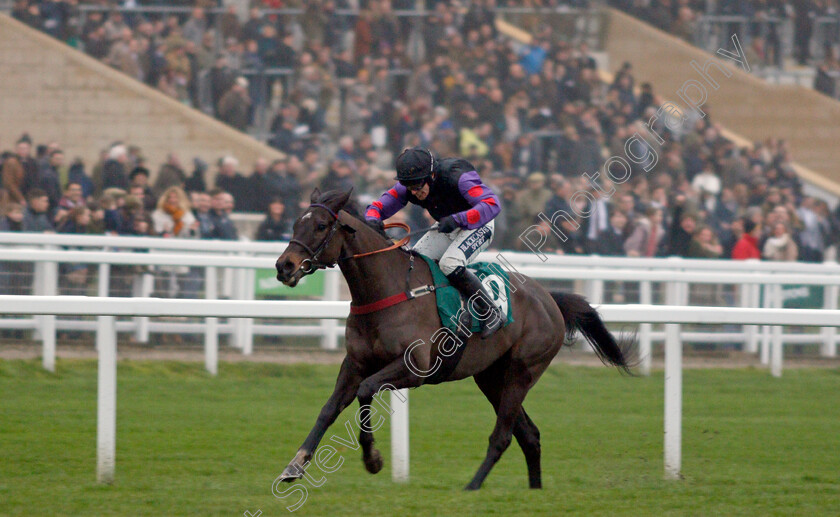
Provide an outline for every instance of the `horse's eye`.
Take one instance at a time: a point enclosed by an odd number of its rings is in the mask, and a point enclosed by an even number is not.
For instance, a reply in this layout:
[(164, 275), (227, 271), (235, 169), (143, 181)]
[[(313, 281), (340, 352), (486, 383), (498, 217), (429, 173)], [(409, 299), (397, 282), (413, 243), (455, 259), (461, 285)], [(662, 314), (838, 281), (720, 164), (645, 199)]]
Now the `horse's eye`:
[(326, 229), (326, 225), (322, 223), (317, 226), (317, 230), (322, 231)]

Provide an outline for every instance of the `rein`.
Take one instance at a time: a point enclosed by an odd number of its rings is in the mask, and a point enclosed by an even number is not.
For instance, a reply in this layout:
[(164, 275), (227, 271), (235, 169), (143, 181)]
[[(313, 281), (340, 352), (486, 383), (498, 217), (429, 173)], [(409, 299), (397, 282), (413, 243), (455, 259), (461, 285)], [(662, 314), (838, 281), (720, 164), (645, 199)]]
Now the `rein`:
[[(290, 239), (289, 244), (296, 244), (302, 247), (306, 252), (310, 254), (310, 258), (304, 259), (301, 263), (300, 269), (309, 274), (319, 269), (325, 269), (333, 266), (336, 264), (326, 264), (319, 261), (319, 257), (329, 243), (339, 227), (339, 219), (337, 214), (326, 205), (318, 203), (312, 203), (309, 208), (317, 207), (325, 209), (333, 218), (334, 222), (328, 234), (317, 248), (313, 250), (305, 243), (297, 239)], [(340, 257), (339, 260), (347, 260), (365, 257), (389, 251), (400, 248), (408, 243), (412, 235), (425, 232), (436, 227), (436, 226), (408, 234), (395, 243), (385, 248), (368, 252), (356, 254), (348, 257)], [(385, 229), (395, 228), (400, 228), (408, 232), (410, 232), (410, 227), (404, 223), (389, 223), (384, 226)]]
[[(406, 287), (405, 291), (365, 305), (350, 305), (351, 314), (360, 315), (375, 312), (412, 299), (432, 293), (438, 288), (444, 286), (426, 285), (411, 289), (410, 284), (411, 273), (414, 268), (414, 255), (409, 253), (409, 266), (406, 276)], [(308, 245), (297, 239), (291, 239), (288, 244), (297, 244), (310, 254), (310, 258), (302, 260), (300, 268), (306, 274), (310, 274), (319, 269), (325, 269), (336, 264), (325, 264), (318, 259), (340, 226), (338, 215), (331, 209), (324, 204), (312, 203), (309, 208), (316, 207), (325, 209), (333, 217), (334, 222), (328, 234), (316, 249), (312, 250)], [(437, 228), (437, 225), (410, 233), (410, 227), (404, 223), (390, 223), (383, 226), (385, 229), (394, 228), (400, 228), (409, 233), (397, 242), (387, 247), (369, 252), (361, 253), (346, 257), (340, 257), (339, 260), (347, 260), (361, 258), (398, 249), (402, 247), (409, 242), (411, 236)]]
[[(347, 260), (360, 258), (384, 252), (399, 248), (403, 246), (409, 242), (411, 234), (410, 233), (392, 245), (388, 247), (370, 252), (367, 252), (353, 255), (342, 260)], [(410, 228), (406, 223), (391, 223), (384, 225), (385, 229), (395, 228), (400, 228), (409, 233)]]

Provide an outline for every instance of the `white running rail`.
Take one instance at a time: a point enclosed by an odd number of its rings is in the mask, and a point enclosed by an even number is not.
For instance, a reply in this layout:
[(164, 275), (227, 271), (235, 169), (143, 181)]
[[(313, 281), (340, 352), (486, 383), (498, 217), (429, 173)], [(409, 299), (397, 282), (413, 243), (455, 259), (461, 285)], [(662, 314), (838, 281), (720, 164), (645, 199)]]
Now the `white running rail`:
[[(252, 318), (271, 317), (318, 319), (347, 317), (350, 302), (251, 301), (243, 300), (189, 300), (143, 299), (54, 296), (0, 296), (0, 304), (9, 314), (30, 315), (98, 315), (97, 341), (99, 353), (97, 445), (97, 477), (100, 482), (112, 482), (115, 474), (116, 406), (116, 337), (115, 316), (157, 316), (161, 315)], [(599, 310), (606, 322), (645, 323), (666, 323), (665, 369), (664, 460), (666, 477), (679, 478), (681, 474), (682, 350), (679, 338), (679, 323), (734, 323), (750, 325), (772, 325), (775, 330), (780, 325), (840, 327), (840, 310), (763, 309), (638, 305), (602, 305)], [(400, 456), (393, 459), (393, 479), (401, 481), (408, 479), (408, 438), (407, 413), (396, 415), (396, 425), (392, 424), (392, 440), (400, 443), (391, 450)], [(781, 333), (774, 331), (771, 367), (774, 376), (780, 376), (782, 371), (782, 348)], [(206, 349), (206, 368), (216, 373), (217, 349)], [(672, 291), (679, 290), (679, 284), (672, 284)], [(210, 339), (209, 346), (217, 342)]]

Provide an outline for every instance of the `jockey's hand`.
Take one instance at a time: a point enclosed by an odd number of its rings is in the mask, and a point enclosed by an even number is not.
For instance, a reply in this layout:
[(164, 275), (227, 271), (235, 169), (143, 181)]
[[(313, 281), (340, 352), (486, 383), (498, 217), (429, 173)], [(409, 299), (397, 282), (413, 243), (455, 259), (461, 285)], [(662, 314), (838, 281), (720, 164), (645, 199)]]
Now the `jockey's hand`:
[(381, 219), (369, 219), (365, 221), (370, 227), (379, 232), (382, 233), (385, 231), (384, 224)]
[(438, 226), (438, 231), (441, 233), (450, 233), (460, 228), (459, 224), (457, 222), (453, 216), (446, 216), (439, 221)]

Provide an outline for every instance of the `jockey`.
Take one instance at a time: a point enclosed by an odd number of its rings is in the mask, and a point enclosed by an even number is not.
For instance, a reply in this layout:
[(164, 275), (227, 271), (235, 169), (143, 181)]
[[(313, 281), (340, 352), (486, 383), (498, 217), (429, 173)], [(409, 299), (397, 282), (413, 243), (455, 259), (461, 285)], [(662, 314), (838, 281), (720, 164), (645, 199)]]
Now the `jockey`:
[(383, 222), (410, 202), (425, 208), (438, 223), (438, 227), (428, 232), (412, 249), (438, 262), (440, 268), (454, 287), (468, 300), (478, 293), (473, 302), (477, 313), (486, 316), (480, 321), (482, 338), (489, 337), (503, 325), (504, 317), (488, 295), (482, 283), (466, 266), (491, 244), (494, 231), (494, 219), (500, 211), (499, 199), (481, 180), (474, 166), (464, 159), (452, 158), (437, 160), (428, 149), (417, 147), (404, 150), (396, 160), (397, 184), (369, 206), (364, 215), (369, 224), (381, 230)]

